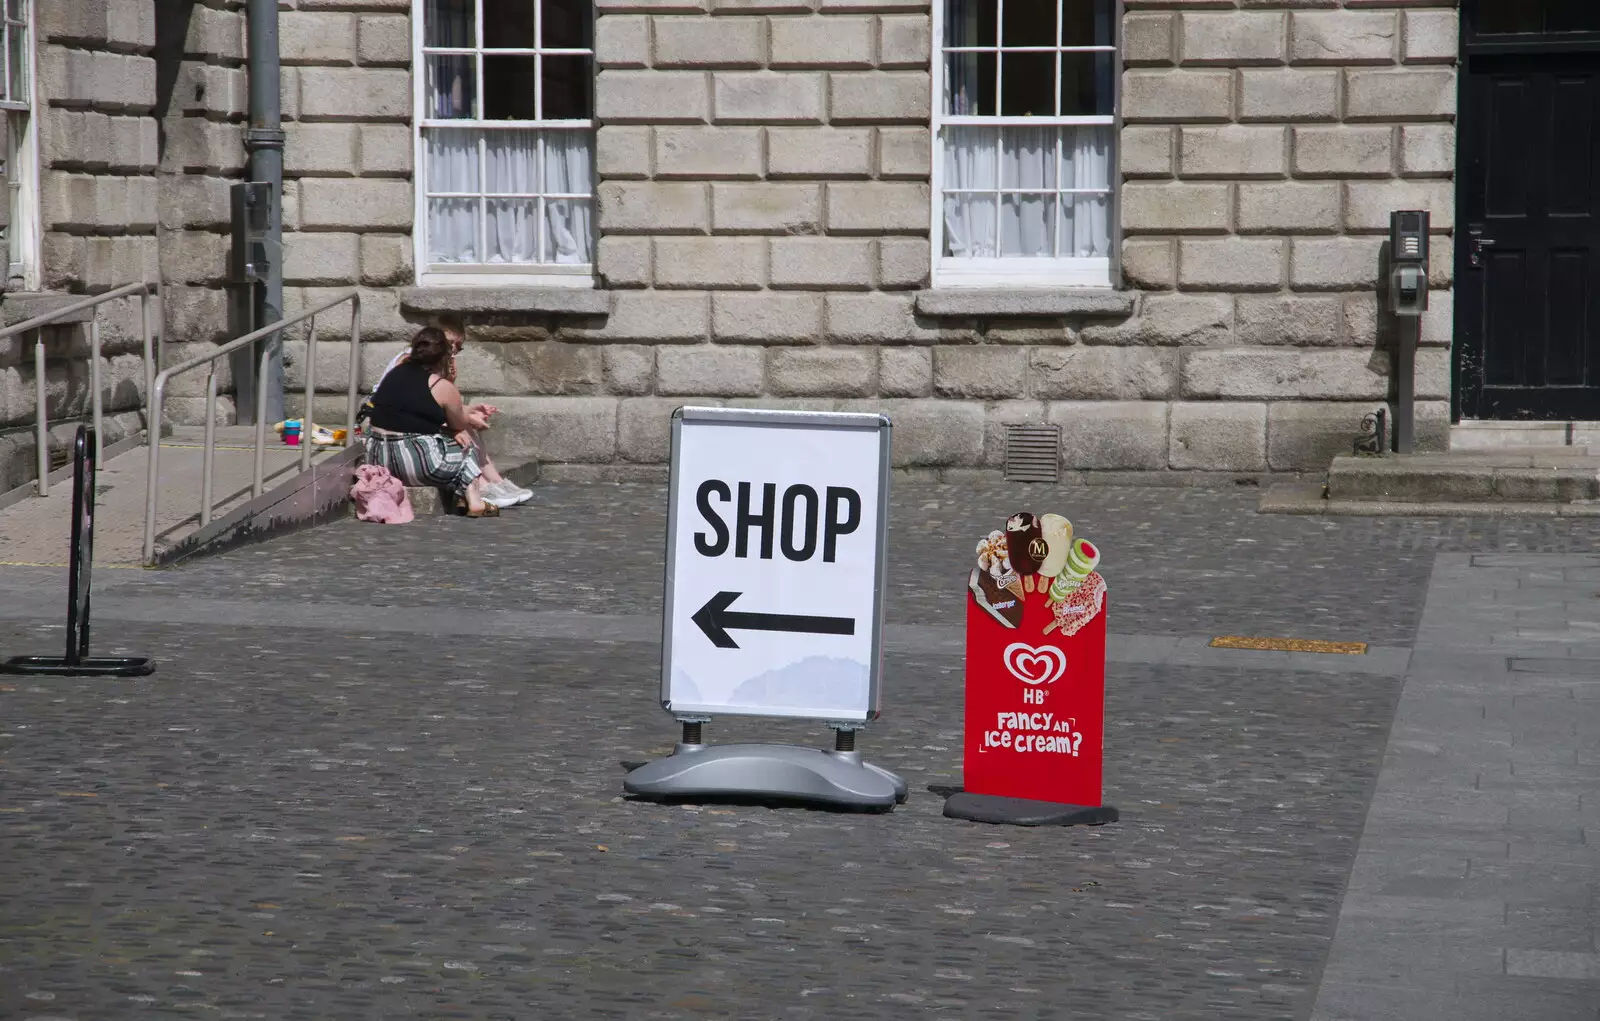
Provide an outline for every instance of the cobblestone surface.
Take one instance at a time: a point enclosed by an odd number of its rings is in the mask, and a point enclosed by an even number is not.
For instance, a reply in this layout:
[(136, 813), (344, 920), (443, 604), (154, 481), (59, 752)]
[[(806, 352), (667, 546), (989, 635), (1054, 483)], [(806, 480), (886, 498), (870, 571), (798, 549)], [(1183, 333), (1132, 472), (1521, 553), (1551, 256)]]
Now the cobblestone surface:
[[(1450, 550), (1587, 551), (1600, 543), (1600, 521), (1317, 518), (1256, 514), (1257, 491), (901, 484), (892, 489), (888, 620), (900, 623), (961, 624), (966, 572), (977, 540), (1016, 510), (1063, 513), (1102, 547), (1116, 605), (1111, 629), (1124, 633), (1278, 635), (1407, 645), (1416, 628), (1433, 552)], [(495, 520), (432, 519), (402, 528), (381, 528), (350, 521), (145, 579), (153, 589), (202, 597), (287, 599), (302, 596), (368, 605), (466, 605), (627, 613), (659, 613), (666, 500), (664, 487), (641, 485), (539, 486), (534, 501)], [(402, 562), (409, 570), (398, 575), (382, 570), (385, 562)]]
[[(946, 821), (929, 786), (960, 782), (960, 657), (891, 655), (884, 716), (861, 739), (868, 758), (907, 777), (912, 798), (888, 816), (740, 806), (658, 806), (620, 798), (622, 762), (666, 754), (676, 734), (655, 703), (657, 651), (646, 643), (465, 637), (421, 624), (414, 635), (361, 631), (362, 617), (432, 604), (645, 613), (659, 603), (660, 489), (551, 486), (527, 509), (487, 522), (444, 520), (401, 529), (339, 524), (166, 573), (104, 572), (118, 599), (143, 592), (270, 604), (307, 595), (351, 605), (349, 630), (104, 623), (95, 651), (154, 654), (161, 669), (142, 681), (0, 679), (0, 1017), (76, 1019), (133, 1015), (284, 1018), (1095, 1017), (1136, 1019), (1305, 1018), (1326, 956), (1401, 683), (1391, 676), (1123, 664), (1109, 667), (1107, 796), (1125, 820), (1096, 830), (1013, 830)], [(1054, 500), (1036, 490), (897, 489), (892, 617), (940, 625), (954, 618), (971, 543), (1013, 508), (1061, 509), (1106, 548), (1114, 631), (1284, 633), (1408, 644), (1434, 549), (1558, 550), (1593, 541), (1581, 526), (1517, 522), (1335, 521), (1255, 517), (1249, 494), (1177, 490), (1083, 490)], [(61, 640), (48, 587), (0, 574), (0, 599), (38, 601), (39, 620), (0, 620), (0, 650), (47, 651)], [(805, 724), (718, 720), (710, 737), (821, 743), (826, 732)]]
[[(389, 643), (326, 632), (315, 646), (292, 634), (245, 630), (223, 635), (171, 627), (118, 635), (161, 659), (159, 674), (137, 682), (9, 680), (0, 697), (0, 844), (8, 864), (0, 883), (0, 1016), (110, 1017), (145, 1007), (159, 1014), (273, 1017), (907, 1017), (918, 1011), (964, 1017), (1097, 1016), (1139, 1018), (1290, 1017), (1303, 1012), (1326, 947), (1397, 688), (1396, 679), (1122, 667), (1111, 675), (1108, 799), (1124, 808), (1125, 822), (1096, 830), (1009, 830), (948, 821), (927, 786), (959, 783), (960, 661), (896, 658), (897, 710), (862, 738), (870, 759), (905, 775), (913, 797), (891, 815), (845, 815), (794, 809), (659, 806), (620, 798), (621, 762), (669, 752), (674, 729), (653, 703), (653, 664), (643, 648), (486, 643), (465, 650), (441, 635)], [(714, 739), (823, 740), (817, 727), (732, 721), (712, 727)]]

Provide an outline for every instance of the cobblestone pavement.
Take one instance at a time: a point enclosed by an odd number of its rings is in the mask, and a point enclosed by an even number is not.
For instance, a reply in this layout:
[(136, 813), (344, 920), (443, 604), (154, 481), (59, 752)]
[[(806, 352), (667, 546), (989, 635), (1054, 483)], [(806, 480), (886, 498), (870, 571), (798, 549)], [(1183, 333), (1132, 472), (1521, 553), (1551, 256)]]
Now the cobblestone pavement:
[[(473, 627), (448, 608), (586, 611), (642, 619), (659, 608), (660, 488), (544, 486), (533, 506), (492, 521), (428, 520), (406, 528), (338, 524), (169, 572), (100, 572), (106, 601), (173, 598), (241, 607), (232, 624), (101, 621), (95, 651), (152, 653), (160, 670), (140, 681), (3, 679), (0, 694), (0, 1018), (228, 1017), (299, 1018), (743, 1018), (906, 1017), (1307, 1018), (1326, 957), (1401, 685), (1394, 675), (1113, 662), (1108, 674), (1107, 797), (1125, 818), (1103, 829), (1015, 830), (946, 821), (929, 786), (960, 782), (960, 654), (891, 654), (886, 668), (887, 716), (862, 737), (866, 757), (907, 777), (912, 798), (887, 816), (742, 806), (658, 806), (620, 798), (621, 762), (666, 754), (675, 734), (656, 704), (656, 648), (628, 637), (524, 638)], [(1031, 490), (906, 485), (895, 490), (891, 619), (938, 628), (959, 621), (961, 581), (975, 539), (1013, 509), (1062, 510), (1106, 549), (1113, 630), (1121, 635), (1280, 634), (1411, 644), (1435, 550), (1583, 550), (1595, 537), (1578, 523), (1256, 518), (1251, 494), (1194, 490)], [(0, 572), (0, 649), (34, 653), (59, 645), (59, 579), (17, 569)], [(825, 732), (805, 724), (718, 720), (710, 737), (821, 743)], [(300, 598), (349, 608), (297, 629), (263, 626), (268, 610)]]
[[(965, 589), (958, 581), (970, 568), (974, 543), (1016, 509), (1062, 512), (1103, 548), (1116, 602), (1111, 628), (1126, 633), (1214, 634), (1238, 631), (1407, 645), (1416, 628), (1434, 551), (1490, 550), (1537, 552), (1588, 551), (1600, 540), (1600, 520), (1313, 518), (1256, 514), (1257, 490), (1082, 488), (900, 484), (893, 489), (889, 542), (892, 556), (888, 617), (891, 622), (960, 625)], [(193, 597), (340, 600), (359, 605), (457, 605), (651, 615), (660, 611), (666, 500), (664, 487), (649, 485), (538, 486), (532, 503), (489, 522), (435, 518), (416, 527), (382, 529), (354, 524), (327, 528), (145, 579), (149, 589)], [(393, 581), (362, 567), (402, 562), (415, 573)]]

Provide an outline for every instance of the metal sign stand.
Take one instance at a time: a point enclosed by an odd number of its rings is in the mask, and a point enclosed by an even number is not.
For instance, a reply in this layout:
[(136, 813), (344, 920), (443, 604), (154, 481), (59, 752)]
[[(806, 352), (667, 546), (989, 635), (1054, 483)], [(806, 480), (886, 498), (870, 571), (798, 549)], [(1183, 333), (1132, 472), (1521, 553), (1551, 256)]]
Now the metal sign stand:
[(831, 751), (794, 746), (750, 744), (705, 745), (702, 728), (707, 718), (680, 718), (684, 734), (671, 756), (650, 762), (628, 773), (623, 788), (630, 794), (658, 799), (715, 797), (787, 800), (866, 809), (888, 809), (907, 800), (908, 784), (899, 776), (866, 762), (855, 748), (855, 731), (851, 725), (836, 726), (835, 748)]
[(75, 676), (143, 676), (154, 672), (154, 662), (146, 657), (90, 657), (89, 652), (89, 626), (96, 468), (94, 431), (80, 424), (75, 438), (71, 541), (69, 560), (69, 593), (65, 657), (15, 657), (0, 663), (0, 674)]
[[(856, 747), (856, 731), (875, 716), (880, 668), (890, 424), (880, 415), (687, 408), (676, 411), (672, 424), (672, 497), (669, 503), (662, 702), (683, 729), (671, 756), (640, 765), (625, 776), (626, 793), (650, 800), (712, 799), (794, 802), (849, 809), (887, 811), (906, 800), (908, 787), (901, 777), (864, 761)], [(819, 719), (836, 732), (833, 749), (761, 744), (709, 745), (703, 728), (725, 703), (673, 696), (673, 664), (699, 656), (707, 674), (727, 676), (719, 656), (745, 656), (771, 642), (790, 642), (799, 634), (819, 647), (854, 656), (869, 675), (862, 705), (844, 703), (822, 710), (862, 716), (855, 720), (789, 711), (759, 703), (727, 703), (728, 713)], [(802, 472), (763, 443), (843, 429), (856, 437), (826, 451), (827, 488), (848, 480), (858, 489), (812, 488), (797, 480), (780, 503), (775, 483), (734, 482), (752, 463), (767, 478), (771, 464)], [(849, 580), (846, 589), (860, 597), (816, 604), (842, 616), (770, 612), (758, 593), (782, 589), (790, 569), (805, 570), (824, 564)], [(715, 493), (731, 500), (739, 492), (733, 543), (725, 521), (706, 521), (722, 538), (700, 533), (679, 561), (679, 529), (686, 515), (707, 514)], [(706, 467), (705, 446), (685, 456), (683, 437), (685, 421), (699, 430), (700, 444), (712, 443), (708, 429), (733, 445), (728, 455), (712, 458), (714, 480), (696, 471)], [(823, 515), (823, 528), (835, 527), (819, 541), (817, 504), (848, 492), (857, 502), (848, 522)], [(823, 691), (825, 678), (809, 665), (783, 663), (800, 669), (787, 682), (803, 691)], [(838, 543), (840, 536), (863, 535), (871, 522), (875, 561)], [(876, 522), (865, 513), (861, 493), (876, 491)], [(749, 534), (762, 537), (765, 553), (745, 548)], [(764, 484), (764, 512), (752, 509)], [(774, 532), (775, 528), (783, 559), (773, 552)], [(682, 629), (674, 655), (674, 625)], [(746, 439), (736, 432), (740, 428), (757, 431)], [(691, 495), (680, 501), (680, 481)], [(790, 513), (809, 504), (813, 513)]]

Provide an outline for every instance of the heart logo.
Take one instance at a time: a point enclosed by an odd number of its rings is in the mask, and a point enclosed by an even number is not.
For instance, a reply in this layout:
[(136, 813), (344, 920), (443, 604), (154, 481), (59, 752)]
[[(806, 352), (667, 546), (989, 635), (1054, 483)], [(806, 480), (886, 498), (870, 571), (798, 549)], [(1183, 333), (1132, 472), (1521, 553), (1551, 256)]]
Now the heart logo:
[(1065, 654), (1059, 648), (1047, 645), (1035, 647), (1020, 642), (1009, 645), (1004, 652), (1004, 662), (1008, 670), (1017, 678), (1026, 684), (1035, 685), (1054, 682), (1062, 676), (1067, 666)]

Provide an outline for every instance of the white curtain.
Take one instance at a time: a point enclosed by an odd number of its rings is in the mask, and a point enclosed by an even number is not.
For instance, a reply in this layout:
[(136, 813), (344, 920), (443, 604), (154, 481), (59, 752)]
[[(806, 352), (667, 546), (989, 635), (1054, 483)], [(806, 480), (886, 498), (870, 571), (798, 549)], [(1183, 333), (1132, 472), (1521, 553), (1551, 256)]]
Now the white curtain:
[[(1034, 257), (1108, 257), (1109, 251), (1110, 126), (998, 128), (963, 126), (944, 129), (944, 204), (946, 255), (961, 258)], [(1001, 195), (1001, 190), (1025, 189), (1034, 193)], [(1073, 193), (1081, 188), (1092, 193)]]
[(1061, 159), (1062, 189), (1100, 190), (1099, 194), (1063, 194), (1060, 206), (1060, 255), (1064, 257), (1110, 257), (1109, 191), (1111, 187), (1110, 162), (1112, 128), (1108, 126), (1081, 126), (1062, 130)]
[[(491, 264), (528, 263), (539, 261), (537, 207), (537, 198), (489, 198), (486, 203), (488, 221), (486, 262)], [(530, 130), (497, 130), (487, 132), (486, 191), (490, 193), (515, 193), (521, 195), (537, 195), (540, 189), (538, 177), (538, 133)]]
[(1004, 195), (1001, 200), (999, 254), (1026, 257), (1055, 257), (1056, 197), (1053, 193), (1057, 187), (1056, 149), (1058, 133), (1057, 128), (1004, 128), (1000, 135), (1000, 186), (1006, 189), (1038, 189), (1037, 193)]
[(946, 190), (944, 202), (946, 254), (960, 258), (990, 258), (998, 255), (996, 194), (957, 193), (955, 189), (994, 189), (998, 187), (998, 152), (999, 129), (972, 127), (945, 128), (945, 168), (943, 185)]
[[(572, 265), (593, 262), (592, 204), (589, 198), (545, 198), (544, 237), (539, 236), (539, 195), (592, 195), (592, 132), (587, 130), (459, 129), (429, 129), (425, 134), (426, 180), (430, 192), (509, 194), (519, 197), (488, 197), (481, 206), (476, 198), (433, 198), (428, 201), (428, 259), (434, 263), (528, 264), (545, 263)], [(485, 215), (485, 251), (479, 252), (479, 217)], [(479, 183), (479, 139), (484, 139), (485, 163)], [(544, 142), (544, 174), (540, 179), (540, 135)]]
[[(593, 190), (592, 131), (548, 131), (545, 136), (545, 175), (544, 190), (546, 194), (591, 195)], [(543, 261), (560, 264), (589, 264), (593, 259), (592, 206), (588, 199), (546, 199), (546, 251)]]
[[(424, 132), (425, 150), (425, 181), (430, 192), (478, 193), (480, 189), (478, 132), (464, 129), (429, 129)], [(482, 261), (478, 253), (478, 234), (479, 200), (475, 198), (430, 198), (427, 203), (428, 259), (434, 263), (474, 263)]]

